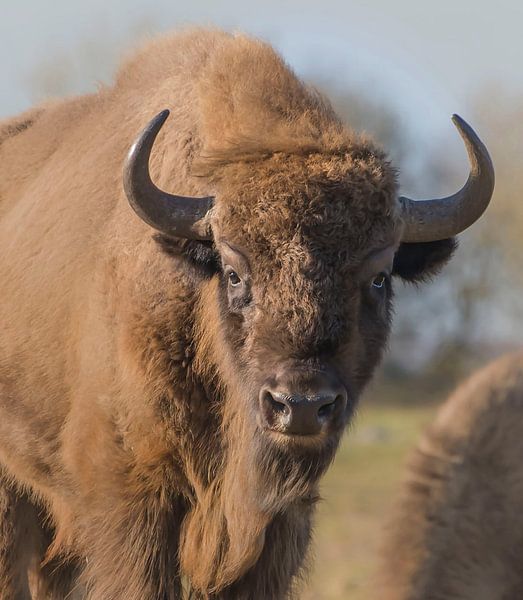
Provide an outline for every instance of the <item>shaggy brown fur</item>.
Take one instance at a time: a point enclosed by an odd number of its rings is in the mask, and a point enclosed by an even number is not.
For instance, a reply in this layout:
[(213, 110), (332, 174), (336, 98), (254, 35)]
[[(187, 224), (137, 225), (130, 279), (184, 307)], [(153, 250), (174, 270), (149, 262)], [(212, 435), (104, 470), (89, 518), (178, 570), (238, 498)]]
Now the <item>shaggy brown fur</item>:
[[(380, 150), (342, 127), (327, 101), (301, 83), (268, 45), (245, 37), (201, 30), (155, 42), (123, 67), (114, 86), (94, 94), (49, 105), (0, 126), (0, 323), (0, 464), (5, 470), (1, 517), (0, 598), (27, 597), (27, 569), (39, 586), (60, 599), (72, 580), (90, 600), (169, 600), (188, 594), (195, 598), (276, 599), (290, 596), (304, 570), (319, 479), (333, 457), (343, 429), (382, 352), (390, 326), (391, 281), (376, 291), (371, 281), (382, 271), (415, 280), (435, 271), (451, 256), (453, 241), (404, 245), (391, 265), (402, 228), (397, 215), (395, 174)], [(158, 185), (181, 194), (217, 196), (212, 221), (215, 243), (189, 242), (157, 236), (129, 208), (121, 186), (122, 162), (133, 139), (154, 114), (167, 106), (172, 114), (156, 142), (150, 168)], [(262, 382), (288, 364), (303, 370), (335, 368), (349, 393), (349, 405), (340, 427), (326, 435), (301, 441), (270, 434), (259, 425), (258, 395)], [(222, 267), (226, 243), (244, 251), (244, 275), (250, 295), (240, 303), (230, 300)], [(16, 550), (24, 505), (34, 516), (23, 560)]]
[(423, 437), (412, 457), (396, 514), (391, 526), (385, 549), (383, 571), (383, 588), (375, 597), (393, 600), (518, 600), (523, 597), (523, 521), (521, 514), (523, 495), (523, 438), (521, 431), (523, 420), (523, 354), (519, 353), (497, 361), (475, 375), (455, 392), (442, 408), (434, 424)]

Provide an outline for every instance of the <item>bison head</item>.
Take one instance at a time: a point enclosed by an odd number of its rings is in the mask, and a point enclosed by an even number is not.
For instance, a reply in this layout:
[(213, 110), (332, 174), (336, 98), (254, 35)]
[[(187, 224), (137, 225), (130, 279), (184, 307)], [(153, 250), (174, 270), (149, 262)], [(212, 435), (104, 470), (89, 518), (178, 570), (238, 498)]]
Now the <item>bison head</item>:
[[(493, 170), (487, 151), (472, 129), (458, 117), (453, 118), (466, 144), (473, 169), (463, 189), (448, 198), (420, 201), (398, 198), (395, 173), (382, 153), (367, 141), (352, 138), (350, 144), (339, 144), (327, 152), (315, 149), (291, 153), (284, 150), (221, 163), (210, 178), (215, 197), (191, 198), (164, 193), (151, 182), (148, 165), (152, 145), (169, 112), (165, 110), (152, 120), (131, 149), (125, 169), (124, 184), (129, 201), (140, 217), (167, 237), (187, 240), (184, 251), (202, 271), (206, 287), (201, 297), (200, 329), (213, 328), (212, 350), (207, 354), (228, 399), (220, 409), (224, 431), (229, 431), (228, 452), (235, 452), (234, 466), (220, 484), (232, 488), (242, 485), (236, 501), (220, 509), (229, 522), (241, 523), (245, 506), (257, 505), (257, 514), (269, 515), (258, 527), (258, 543), (264, 526), (291, 502), (313, 497), (316, 482), (332, 458), (361, 391), (381, 356), (390, 328), (393, 275), (416, 281), (436, 271), (450, 256), (455, 246), (453, 237), (474, 222), (486, 208), (493, 191)], [(237, 558), (226, 563), (248, 566), (264, 544), (252, 543), (247, 551), (244, 538), (238, 542)], [(220, 582), (227, 582), (227, 567), (222, 565)], [(234, 554), (234, 542), (228, 541), (229, 552)], [(254, 510), (245, 520), (253, 519)]]

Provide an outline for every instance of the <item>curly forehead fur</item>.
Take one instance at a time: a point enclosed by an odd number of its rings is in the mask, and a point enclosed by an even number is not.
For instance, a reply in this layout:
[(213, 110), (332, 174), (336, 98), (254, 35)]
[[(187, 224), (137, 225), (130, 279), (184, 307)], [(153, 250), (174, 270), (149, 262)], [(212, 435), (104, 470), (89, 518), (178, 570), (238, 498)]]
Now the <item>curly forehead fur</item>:
[(380, 155), (358, 149), (358, 151), (332, 155), (315, 153), (300, 156), (278, 153), (264, 160), (235, 164), (222, 168), (218, 188), (220, 192), (216, 218), (220, 230), (257, 248), (260, 255), (275, 258), (274, 253), (286, 254), (289, 250), (288, 241), (300, 238), (319, 244), (325, 249), (331, 248), (337, 253), (350, 246), (357, 259), (357, 252), (369, 248), (370, 235), (378, 236), (377, 243), (385, 241), (381, 237), (386, 236), (396, 217), (396, 185), (394, 172)]

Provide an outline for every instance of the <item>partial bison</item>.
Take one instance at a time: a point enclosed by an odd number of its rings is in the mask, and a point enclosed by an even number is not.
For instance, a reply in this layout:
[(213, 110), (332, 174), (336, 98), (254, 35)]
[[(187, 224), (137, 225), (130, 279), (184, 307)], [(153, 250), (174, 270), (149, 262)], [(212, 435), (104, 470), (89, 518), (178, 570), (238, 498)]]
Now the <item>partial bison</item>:
[[(4, 123), (0, 131), (0, 282), (0, 462), (2, 470), (0, 576), (2, 598), (54, 595), (60, 599), (76, 586), (91, 600), (166, 600), (189, 595), (193, 598), (279, 599), (293, 594), (306, 562), (319, 479), (331, 461), (361, 391), (380, 358), (390, 328), (391, 276), (421, 281), (437, 271), (452, 255), (455, 235), (475, 221), (490, 202), (494, 172), (486, 149), (462, 119), (454, 119), (470, 155), (472, 170), (465, 188), (448, 198), (419, 202), (397, 197), (395, 171), (374, 144), (345, 129), (326, 100), (298, 80), (269, 46), (242, 36), (200, 30), (155, 43), (124, 66), (114, 86), (86, 96), (45, 106)], [(124, 164), (131, 143), (147, 122)]]
[(411, 459), (407, 475), (386, 543), (381, 576), (383, 588), (376, 596), (388, 600), (520, 600), (523, 596), (523, 466), (523, 353), (499, 359), (476, 374), (453, 394), (440, 411), (434, 424), (423, 437)]

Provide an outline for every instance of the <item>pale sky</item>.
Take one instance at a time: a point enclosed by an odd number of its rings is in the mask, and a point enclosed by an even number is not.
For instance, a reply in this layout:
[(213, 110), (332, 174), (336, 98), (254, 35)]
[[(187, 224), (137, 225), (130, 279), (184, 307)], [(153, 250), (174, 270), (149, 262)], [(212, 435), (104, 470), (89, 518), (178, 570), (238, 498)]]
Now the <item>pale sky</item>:
[[(361, 90), (392, 107), (412, 131), (414, 138), (436, 140), (439, 145), (448, 143), (450, 152), (466, 163), (461, 144), (450, 122), (450, 115), (456, 112), (467, 118), (472, 114), (472, 102), (484, 86), (512, 94), (523, 94), (523, 2), (519, 0), (440, 0), (433, 2), (418, 0), (264, 0), (260, 2), (224, 0), (0, 0), (0, 118), (21, 111), (35, 102), (34, 85), (30, 84), (41, 65), (57, 60), (65, 61), (75, 73), (74, 93), (95, 89), (97, 81), (110, 81), (117, 56), (134, 45), (139, 31), (153, 34), (189, 24), (213, 25), (250, 32), (271, 41), (299, 74), (309, 79), (319, 78), (336, 82), (337, 87)], [(99, 58), (87, 66), (81, 54), (88, 51), (98, 53)]]

